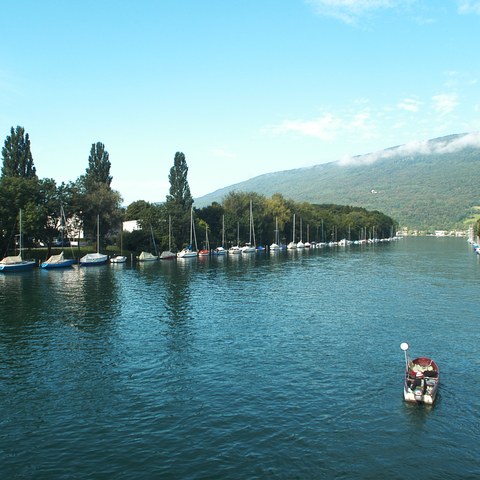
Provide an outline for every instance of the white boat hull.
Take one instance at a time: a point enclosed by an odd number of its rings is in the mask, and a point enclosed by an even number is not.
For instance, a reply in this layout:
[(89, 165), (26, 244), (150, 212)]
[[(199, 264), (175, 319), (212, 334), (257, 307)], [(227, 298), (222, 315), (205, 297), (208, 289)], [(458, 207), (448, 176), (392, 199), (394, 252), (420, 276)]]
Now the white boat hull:
[(437, 391), (437, 387), (432, 392), (428, 393), (427, 392), (423, 393), (420, 391), (410, 390), (412, 389), (408, 388), (404, 388), (404, 400), (408, 402), (421, 403), (432, 405), (435, 401)]
[(188, 249), (183, 249), (182, 251), (177, 253), (177, 258), (194, 258), (198, 256), (198, 253), (199, 252)]
[(127, 259), (127, 257), (126, 256), (118, 255), (117, 256), (110, 258), (110, 262), (113, 263), (117, 264), (118, 263), (126, 263)]
[(108, 255), (102, 254), (98, 253), (91, 253), (87, 254), (83, 257), (80, 260), (80, 265), (83, 266), (90, 266), (103, 265), (107, 263), (108, 259)]

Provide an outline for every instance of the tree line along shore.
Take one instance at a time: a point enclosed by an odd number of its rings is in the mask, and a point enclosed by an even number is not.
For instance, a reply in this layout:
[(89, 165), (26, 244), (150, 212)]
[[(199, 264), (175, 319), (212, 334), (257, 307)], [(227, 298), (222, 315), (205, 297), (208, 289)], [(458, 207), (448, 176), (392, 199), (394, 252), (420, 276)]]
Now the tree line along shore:
[[(2, 151), (2, 168), (0, 180), (0, 247), (4, 255), (18, 248), (19, 211), (22, 211), (23, 246), (28, 249), (41, 245), (50, 253), (61, 237), (79, 240), (80, 235), (95, 248), (98, 233), (101, 248), (105, 249), (122, 244), (125, 251), (135, 253), (152, 249), (153, 242), (159, 250), (171, 249), (178, 251), (189, 243), (192, 211), (199, 245), (208, 239), (211, 245), (220, 245), (225, 241), (226, 246), (248, 241), (250, 207), (251, 203), (257, 244), (267, 245), (273, 242), (277, 231), (280, 243), (289, 243), (296, 236), (299, 240), (324, 243), (346, 239), (354, 241), (392, 237), (398, 227), (394, 219), (378, 211), (369, 211), (363, 208), (340, 205), (323, 205), (292, 201), (278, 192), (269, 197), (255, 192), (230, 192), (223, 200), (202, 208), (195, 208), (188, 181), (188, 166), (183, 152), (176, 152), (169, 173), (170, 189), (164, 202), (155, 203), (139, 200), (124, 207), (121, 193), (111, 188), (112, 181), (110, 156), (103, 143), (97, 142), (91, 145), (85, 172), (70, 182), (58, 184), (54, 179), (39, 177), (34, 163), (29, 135), (23, 127), (17, 126), (6, 137)], [(122, 232), (123, 221), (135, 220), (140, 228), (131, 232)]]

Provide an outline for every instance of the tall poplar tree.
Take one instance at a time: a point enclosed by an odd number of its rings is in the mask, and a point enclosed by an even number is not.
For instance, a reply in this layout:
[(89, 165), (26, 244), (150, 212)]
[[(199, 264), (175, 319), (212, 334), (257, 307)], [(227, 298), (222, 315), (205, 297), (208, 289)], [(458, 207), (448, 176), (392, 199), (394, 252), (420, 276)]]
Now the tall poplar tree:
[(181, 152), (176, 152), (174, 159), (174, 165), (171, 167), (169, 175), (170, 187), (169, 194), (166, 198), (167, 213), (172, 217), (172, 227), (174, 234), (174, 242), (179, 249), (189, 238), (190, 222), (190, 211), (193, 204), (193, 200), (187, 178), (188, 171), (188, 167), (185, 159), (185, 155)]
[(99, 215), (102, 240), (104, 240), (110, 231), (118, 229), (120, 223), (121, 215), (120, 207), (121, 201), (121, 197), (119, 193), (111, 189), (111, 183), (113, 178), (110, 174), (110, 170), (111, 164), (109, 158), (109, 154), (102, 142), (92, 144), (88, 161), (88, 166), (84, 175), (78, 179), (77, 184), (78, 189), (81, 193), (77, 207), (81, 213), (85, 234), (94, 239), (97, 226), (97, 215)]
[(2, 177), (12, 177), (37, 178), (36, 172), (30, 147), (30, 141), (29, 134), (25, 132), (23, 127), (17, 126), (15, 130), (12, 126), (9, 137), (7, 135), (2, 152), (3, 163), (2, 170)]
[(111, 164), (109, 158), (109, 153), (105, 149), (105, 145), (98, 141), (96, 144), (92, 144), (88, 161), (89, 165), (86, 171), (86, 177), (87, 183), (93, 182), (107, 185), (109, 188), (113, 177), (110, 174)]

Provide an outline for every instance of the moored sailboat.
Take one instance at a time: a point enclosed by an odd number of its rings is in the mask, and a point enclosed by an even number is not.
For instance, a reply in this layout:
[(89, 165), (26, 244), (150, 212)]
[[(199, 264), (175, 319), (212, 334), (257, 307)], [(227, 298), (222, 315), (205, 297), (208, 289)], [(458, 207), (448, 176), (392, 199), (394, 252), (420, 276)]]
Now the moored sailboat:
[[(41, 268), (46, 269), (52, 269), (67, 268), (72, 266), (76, 261), (75, 259), (65, 259), (63, 250), (60, 254), (51, 255), (47, 260), (41, 263)], [(66, 221), (63, 207), (62, 205), (60, 209), (61, 221), (61, 241), (60, 243), (63, 247), (64, 243), (64, 233)]]
[(127, 258), (123, 253), (123, 223), (121, 223), (120, 228), (120, 254), (114, 255), (114, 256), (110, 258), (110, 262), (116, 264), (121, 264), (126, 263), (127, 259)]
[(32, 260), (23, 260), (22, 255), (23, 240), (22, 223), (22, 211), (20, 208), (19, 215), (19, 254), (15, 256), (5, 256), (0, 262), (0, 272), (6, 273), (11, 272), (21, 271), (28, 270), (32, 269), (36, 264), (36, 262)]
[(115, 264), (119, 264), (126, 263), (127, 259), (127, 257), (123, 255), (119, 254), (121, 255), (116, 255), (110, 258), (110, 262)]
[(154, 235), (152, 226), (150, 226), (151, 233), (151, 237), (155, 253), (155, 255), (149, 252), (143, 251), (137, 256), (137, 260), (141, 262), (149, 262), (158, 260), (159, 258), (158, 254)]
[(287, 246), (287, 250), (293, 250), (297, 249), (297, 244), (295, 241), (295, 214), (293, 214), (293, 227), (292, 240)]
[(224, 246), (225, 244), (225, 230), (224, 215), (222, 215), (222, 241), (221, 246), (217, 246), (212, 252), (213, 255), (217, 255), (221, 256), (227, 254), (227, 251)]
[(269, 250), (273, 252), (280, 251), (279, 233), (278, 226), (278, 217), (276, 217), (275, 224), (275, 235), (274, 242), (270, 245)]
[(198, 255), (199, 256), (209, 256), (210, 254), (210, 246), (208, 236), (208, 228), (206, 224), (205, 229), (205, 241), (204, 248), (199, 250)]
[(99, 215), (97, 215), (97, 253), (89, 253), (80, 258), (79, 265), (82, 266), (97, 266), (106, 264), (108, 261), (108, 255), (99, 253), (100, 248), (99, 231)]
[(41, 263), (41, 268), (46, 269), (67, 268), (72, 266), (76, 261), (75, 259), (65, 259), (63, 251), (59, 254), (51, 255), (47, 260)]
[(296, 246), (298, 248), (296, 249), (301, 249), (305, 248), (305, 244), (303, 242), (303, 231), (302, 218), (300, 218), (300, 239)]
[(171, 250), (171, 217), (169, 214), (169, 224), (168, 239), (169, 237), (168, 244), (168, 250), (164, 251), (161, 252), (160, 256), (160, 260), (171, 260), (175, 258), (176, 256)]
[[(193, 205), (191, 208), (190, 235), (190, 244), (177, 253), (177, 258), (193, 258), (198, 256), (198, 253), (196, 237), (194, 225), (193, 212)], [(195, 249), (193, 249), (193, 240), (195, 243)]]
[(232, 246), (228, 249), (228, 254), (231, 255), (237, 255), (242, 253), (242, 251), (239, 245), (239, 223), (237, 220), (237, 244)]
[(249, 225), (250, 229), (249, 230), (249, 242), (245, 244), (246, 245), (241, 248), (242, 253), (248, 254), (249, 253), (254, 253), (256, 252), (255, 241), (255, 234), (253, 218), (252, 202), (250, 199), (250, 204)]
[(304, 245), (305, 248), (309, 248), (313, 245), (310, 243), (309, 234), (309, 224), (307, 224), (307, 240)]

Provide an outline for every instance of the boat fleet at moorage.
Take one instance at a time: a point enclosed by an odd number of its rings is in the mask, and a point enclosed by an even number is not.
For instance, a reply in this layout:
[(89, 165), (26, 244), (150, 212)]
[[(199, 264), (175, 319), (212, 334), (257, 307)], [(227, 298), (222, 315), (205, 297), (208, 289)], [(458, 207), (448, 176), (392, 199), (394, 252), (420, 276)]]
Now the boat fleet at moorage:
[[(359, 245), (363, 244), (390, 241), (397, 237), (386, 239), (366, 239), (355, 241), (344, 239), (337, 242), (319, 243), (300, 240), (296, 243), (295, 236), (295, 214), (293, 218), (293, 237), (291, 242), (286, 245), (280, 242), (279, 237), (278, 222), (276, 221), (274, 242), (268, 246), (256, 246), (255, 232), (252, 209), (252, 202), (250, 202), (250, 218), (249, 241), (240, 247), (239, 234), (239, 227), (237, 222), (237, 243), (229, 248), (225, 248), (225, 233), (224, 223), (222, 220), (222, 245), (210, 250), (208, 235), (208, 230), (205, 231), (205, 244), (202, 249), (198, 250), (193, 217), (193, 207), (191, 211), (190, 232), (190, 244), (177, 253), (171, 252), (171, 218), (169, 218), (169, 249), (158, 254), (153, 233), (152, 238), (155, 253), (143, 251), (135, 258), (139, 262), (151, 262), (159, 260), (185, 259), (209, 256), (230, 256), (247, 255), (259, 252), (269, 252), (274, 253), (289, 250), (289, 251), (338, 246)], [(112, 257), (99, 252), (99, 219), (97, 215), (97, 252), (87, 254), (79, 259), (77, 265), (86, 267), (104, 265), (108, 263), (117, 264), (123, 264), (127, 262), (127, 257), (121, 253)], [(24, 260), (22, 256), (21, 211), (20, 214), (20, 253), (15, 256), (8, 256), (0, 260), (0, 273), (5, 273), (32, 269), (37, 263), (33, 260)], [(77, 263), (77, 259), (65, 258), (63, 250), (61, 253), (52, 255), (39, 265), (43, 269), (58, 269), (71, 267)], [(300, 222), (300, 232), (302, 232), (301, 220)]]
[(470, 226), (469, 230), (468, 239), (468, 243), (472, 245), (474, 252), (478, 255), (480, 255), (480, 241), (479, 237), (475, 238), (473, 226)]

